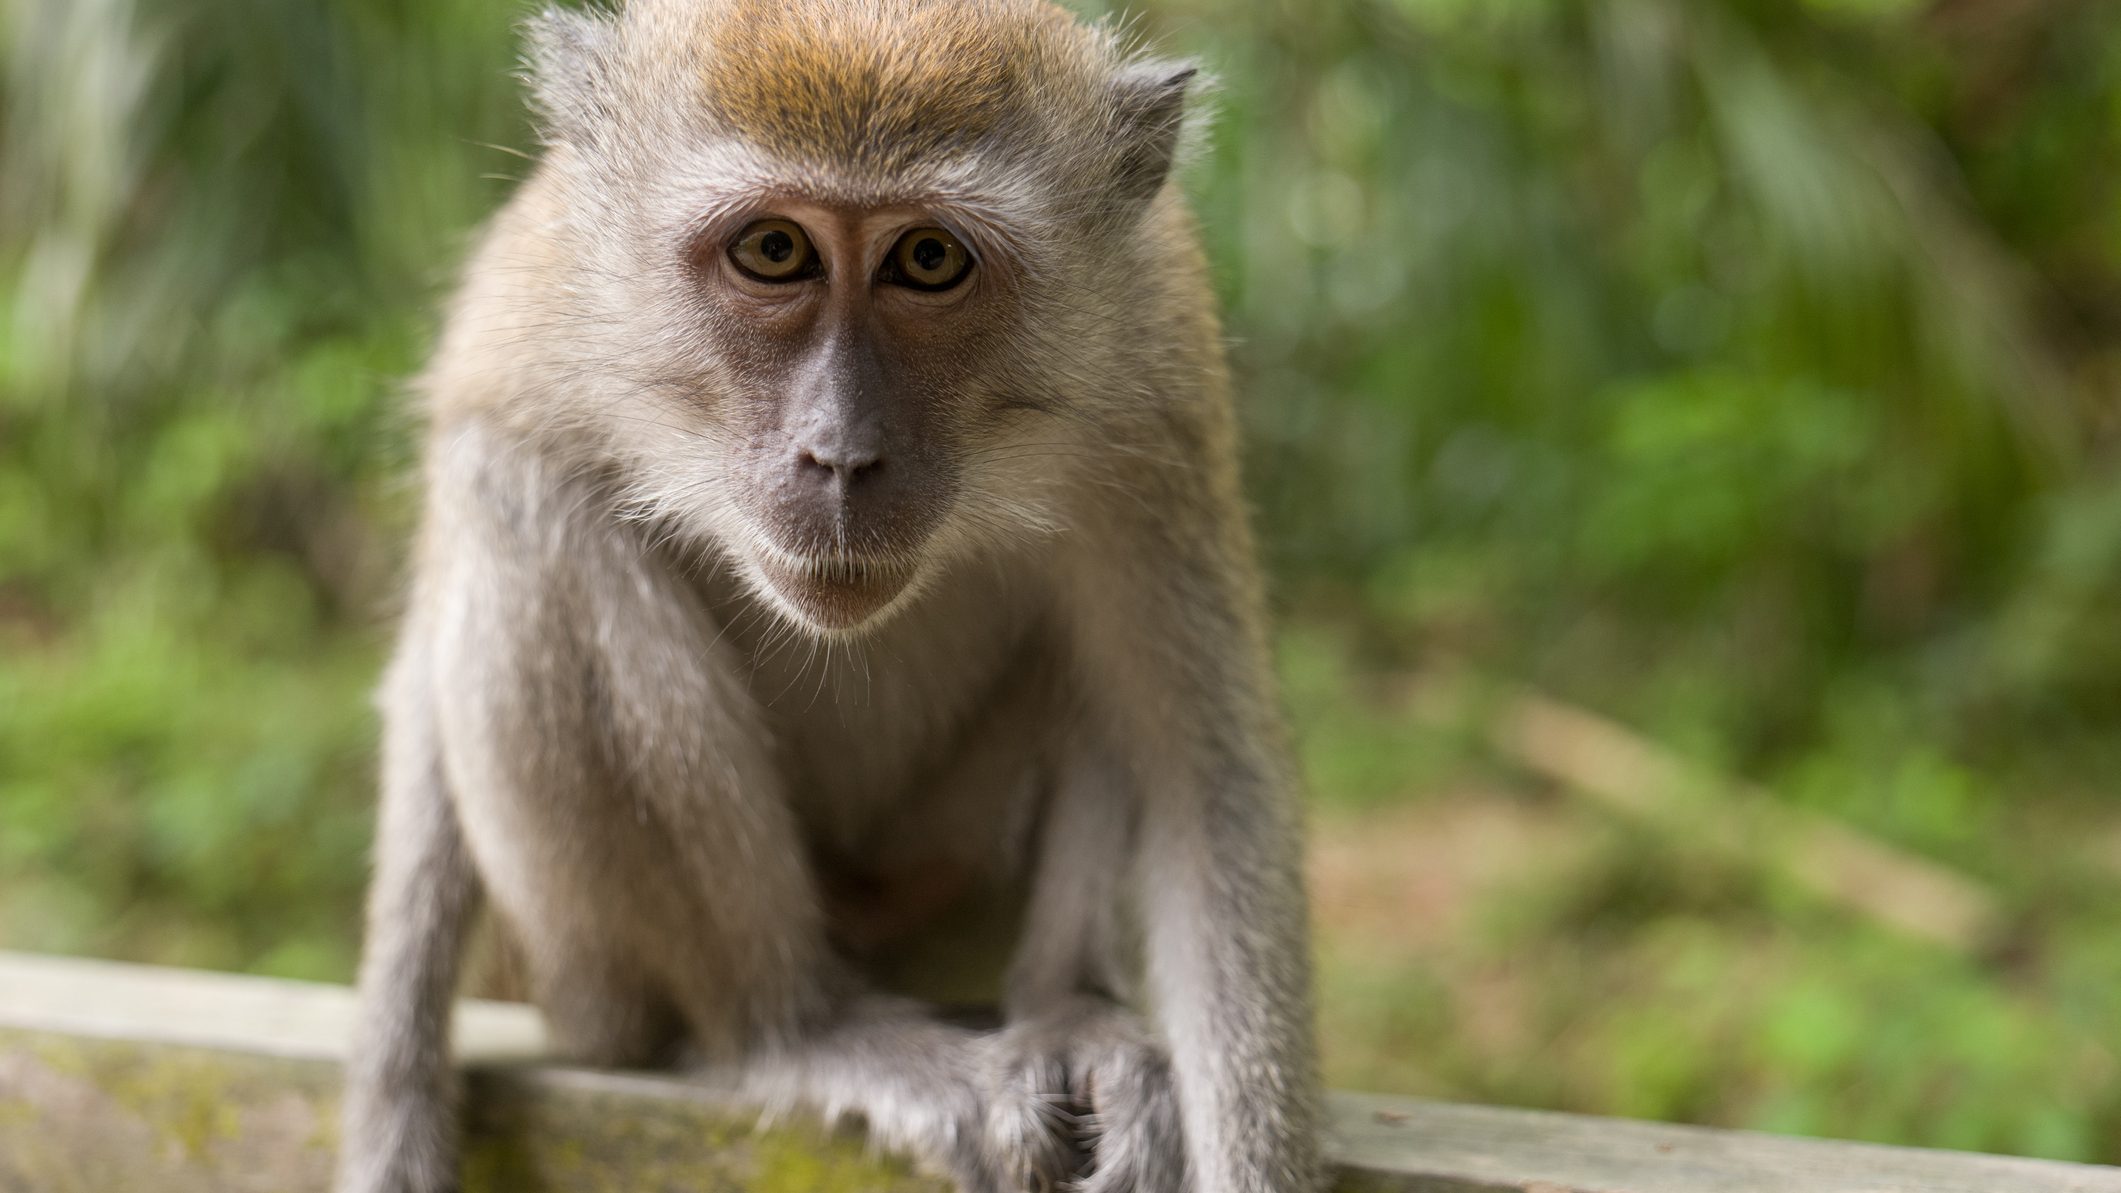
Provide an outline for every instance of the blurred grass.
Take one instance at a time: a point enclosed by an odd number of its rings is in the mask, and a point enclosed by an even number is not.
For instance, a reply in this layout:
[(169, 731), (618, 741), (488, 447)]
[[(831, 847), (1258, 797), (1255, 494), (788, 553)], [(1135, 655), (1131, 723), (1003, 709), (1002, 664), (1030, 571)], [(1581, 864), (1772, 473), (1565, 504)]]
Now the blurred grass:
[[(1277, 578), (1285, 674), (1317, 810), (1324, 1023), (1336, 1081), (1447, 1096), (2121, 1162), (2121, 683), (2121, 335), (2121, 9), (2095, 1), (1351, 0), (1333, 5), (1157, 0), (1129, 13), (1163, 43), (1206, 56), (1223, 81), (1212, 152), (1191, 176), (1223, 283), (1252, 440), (1252, 489)], [(419, 363), (436, 298), (476, 221), (504, 197), (528, 140), (512, 78), (514, 8), (487, 0), (286, 5), (269, 0), (0, 0), (0, 943), (328, 978), (350, 973), (370, 801), (372, 683), (410, 507), (398, 381)], [(1969, 874), (1997, 894), (2012, 927), (1998, 949), (1967, 957), (1899, 938), (1667, 824), (1623, 823), (1528, 774), (1476, 732), (1414, 722), (1392, 694), (1440, 658), (1602, 711), (1692, 761)]]

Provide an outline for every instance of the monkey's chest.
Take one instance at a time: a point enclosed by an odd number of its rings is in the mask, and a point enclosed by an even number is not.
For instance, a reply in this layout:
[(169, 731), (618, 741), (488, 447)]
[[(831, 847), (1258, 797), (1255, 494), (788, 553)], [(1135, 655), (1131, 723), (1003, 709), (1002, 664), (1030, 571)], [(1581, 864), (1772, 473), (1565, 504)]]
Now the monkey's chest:
[[(940, 581), (921, 603), (856, 643), (809, 650), (759, 630), (763, 620), (720, 610), (749, 659), (749, 688), (763, 715), (787, 799), (819, 853), (865, 860), (875, 879), (916, 905), (934, 897), (947, 870), (991, 871), (1021, 829), (1050, 711), (1044, 685), (1023, 663), (1034, 637), (1031, 620), (978, 580)], [(893, 878), (917, 867), (933, 868), (918, 880)]]
[[(747, 660), (749, 689), (764, 717), (785, 796), (803, 831), (836, 942), (845, 954), (878, 970), (886, 984), (930, 997), (975, 997), (965, 964), (1013, 931), (1013, 889), (1023, 866), (1043, 775), (1045, 729), (1053, 720), (1046, 684), (1026, 663), (1038, 619), (977, 573), (939, 578), (918, 603), (856, 643), (813, 649), (774, 634), (772, 618), (753, 615), (742, 590), (713, 593), (712, 607)], [(960, 971), (940, 988), (932, 976), (950, 968)], [(917, 982), (891, 979), (919, 973)]]
[(892, 936), (891, 926), (925, 918), (968, 892), (1019, 870), (1043, 778), (1040, 752), (971, 701), (949, 719), (909, 720), (882, 710), (867, 718), (854, 708), (836, 708), (831, 724), (792, 725), (775, 740), (790, 802), (822, 872), (838, 881), (824, 893), (873, 918), (878, 935)]
[[(1044, 777), (1033, 737), (1011, 722), (1015, 699), (987, 690), (946, 703), (940, 696), (877, 687), (872, 674), (868, 693), (908, 703), (849, 704), (786, 726), (775, 745), (788, 777), (791, 804), (803, 828), (833, 940), (842, 955), (862, 966), (879, 985), (915, 996), (950, 1003), (985, 1003), (998, 996), (1000, 975), (1016, 933), (1020, 882)], [(923, 716), (905, 716), (923, 698)]]

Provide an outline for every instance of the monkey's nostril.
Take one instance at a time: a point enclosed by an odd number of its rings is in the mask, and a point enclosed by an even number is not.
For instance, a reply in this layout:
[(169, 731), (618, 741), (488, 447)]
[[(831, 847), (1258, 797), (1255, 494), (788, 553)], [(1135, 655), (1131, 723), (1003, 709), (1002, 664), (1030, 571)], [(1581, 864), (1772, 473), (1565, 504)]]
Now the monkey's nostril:
[(883, 468), (884, 462), (879, 456), (869, 453), (821, 451), (808, 448), (798, 451), (797, 470), (807, 473), (829, 473), (836, 477), (842, 485), (851, 485), (872, 476)]

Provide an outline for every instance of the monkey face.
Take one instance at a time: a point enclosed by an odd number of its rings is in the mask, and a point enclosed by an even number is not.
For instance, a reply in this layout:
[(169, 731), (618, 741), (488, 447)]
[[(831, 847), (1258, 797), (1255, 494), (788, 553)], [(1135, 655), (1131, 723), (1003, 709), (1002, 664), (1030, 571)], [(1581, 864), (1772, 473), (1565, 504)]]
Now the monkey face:
[(964, 460), (994, 399), (994, 346), (1005, 340), (1017, 306), (1003, 257), (974, 219), (939, 204), (831, 205), (795, 195), (767, 193), (741, 203), (693, 231), (685, 249), (689, 278), (717, 376), (711, 415), (733, 449), (730, 463), (740, 479), (732, 498), (752, 534), (731, 553), (764, 596), (804, 624), (827, 633), (857, 629), (891, 608), (933, 562), (935, 539), (958, 509)]
[(533, 55), (560, 208), (542, 228), (566, 263), (550, 321), (583, 339), (557, 346), (602, 399), (571, 398), (612, 447), (636, 507), (714, 548), (776, 610), (818, 634), (852, 633), (878, 623), (953, 559), (985, 551), (1018, 551), (1066, 523), (1064, 471), (1089, 466), (1129, 434), (1100, 424), (1140, 418), (1157, 371), (1174, 366), (1124, 347), (1156, 336), (1115, 336), (1133, 309), (1160, 309), (1156, 287), (1177, 284), (1146, 261), (1195, 265), (1144, 228), (1173, 156), (1190, 67), (1132, 57), (1115, 38), (1042, 3), (787, 6), (762, 0), (698, 6), (629, 5), (615, 18), (549, 16)]

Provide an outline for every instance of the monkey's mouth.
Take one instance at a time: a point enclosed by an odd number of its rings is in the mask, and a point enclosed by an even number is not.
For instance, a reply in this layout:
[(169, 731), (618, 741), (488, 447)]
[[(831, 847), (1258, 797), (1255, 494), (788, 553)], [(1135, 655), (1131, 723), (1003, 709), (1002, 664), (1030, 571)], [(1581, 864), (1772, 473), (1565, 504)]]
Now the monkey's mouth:
[(769, 549), (754, 557), (764, 582), (787, 610), (819, 630), (833, 632), (855, 630), (884, 612), (907, 589), (917, 570), (911, 563), (849, 555), (800, 555)]

